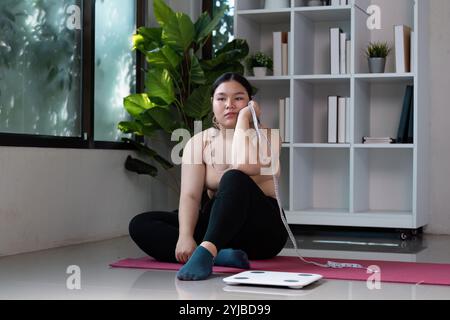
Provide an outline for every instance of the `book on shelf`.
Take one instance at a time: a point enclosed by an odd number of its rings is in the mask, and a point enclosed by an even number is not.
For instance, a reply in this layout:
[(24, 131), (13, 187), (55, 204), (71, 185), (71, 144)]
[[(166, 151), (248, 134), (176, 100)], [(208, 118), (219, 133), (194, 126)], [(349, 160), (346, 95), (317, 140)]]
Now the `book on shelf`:
[(338, 115), (337, 119), (338, 123), (337, 130), (338, 128), (337, 143), (342, 144), (346, 143), (346, 131), (347, 123), (346, 110), (346, 100), (348, 100), (344, 97), (338, 97)]
[(411, 46), (410, 55), (410, 61), (411, 59), (410, 70), (411, 72), (415, 72), (414, 64), (415, 58), (415, 32), (413, 31), (411, 31), (411, 37), (410, 48)]
[(347, 34), (343, 32), (340, 35), (340, 74), (346, 74), (347, 71), (346, 66), (347, 59), (346, 58), (346, 54), (347, 38)]
[(396, 143), (396, 140), (394, 138), (390, 137), (363, 137), (363, 139), (362, 143), (365, 144), (391, 144)]
[(408, 131), (406, 139), (406, 143), (410, 144), (414, 143), (414, 94), (412, 94), (411, 102), (410, 105), (409, 116), (408, 127)]
[(414, 109), (413, 111), (414, 101), (413, 97), (414, 93), (414, 86), (408, 85), (405, 92), (403, 103), (402, 111), (400, 117), (400, 119), (397, 136), (397, 143), (413, 143), (412, 139), (413, 135), (409, 136), (409, 130), (413, 131), (413, 117)]
[(279, 125), (281, 140), (286, 143), (288, 143), (291, 141), (290, 136), (290, 99), (288, 96), (287, 98), (279, 99)]
[(286, 112), (285, 103), (285, 99), (279, 99), (279, 113), (278, 111), (279, 117), (279, 126), (280, 134), (282, 142), (284, 142), (286, 141), (285, 130), (285, 110)]
[(349, 4), (349, 0), (331, 0), (330, 3), (331, 6), (344, 6)]
[(394, 28), (395, 50), (396, 72), (399, 73), (407, 73), (411, 71), (411, 32), (412, 32), (411, 28), (405, 25), (395, 25)]
[(350, 74), (351, 72), (351, 40), (347, 40), (346, 43), (346, 74)]
[(335, 75), (340, 74), (340, 35), (343, 31), (339, 28), (330, 28), (330, 48), (331, 70), (331, 74)]
[(346, 97), (332, 96), (328, 96), (328, 143), (333, 144), (341, 144), (350, 143), (350, 98)]
[(346, 115), (345, 113), (346, 118), (345, 141), (346, 143), (350, 143), (351, 141), (350, 118), (351, 120), (351, 101), (350, 97), (346, 97)]
[(289, 74), (289, 50), (290, 36), (290, 32), (278, 31), (273, 33), (273, 72), (274, 76), (281, 76)]
[(328, 143), (332, 144), (336, 144), (338, 139), (337, 135), (338, 111), (338, 97), (336, 96), (329, 96), (328, 99)]
[(291, 130), (290, 125), (290, 102), (290, 97), (286, 97), (285, 102), (285, 125), (285, 140), (288, 144), (289, 143), (291, 142), (291, 138), (290, 134)]
[(351, 46), (351, 42), (348, 38), (348, 34), (344, 32), (339, 28), (330, 28), (330, 54), (331, 74), (335, 75), (340, 74), (346, 74), (350, 73), (350, 62)]

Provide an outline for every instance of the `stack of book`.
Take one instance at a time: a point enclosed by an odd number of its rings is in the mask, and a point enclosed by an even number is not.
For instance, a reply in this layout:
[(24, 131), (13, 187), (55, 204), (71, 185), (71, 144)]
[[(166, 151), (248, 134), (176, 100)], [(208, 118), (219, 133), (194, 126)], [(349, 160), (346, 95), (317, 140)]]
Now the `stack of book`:
[(331, 74), (335, 75), (338, 74), (350, 74), (351, 58), (351, 40), (348, 39), (348, 35), (339, 28), (330, 28), (330, 47), (331, 69)]
[(280, 76), (289, 75), (289, 50), (290, 36), (290, 32), (273, 32), (273, 76)]
[(396, 140), (390, 137), (364, 137), (363, 140), (363, 144), (391, 144), (396, 142)]
[(328, 143), (333, 144), (339, 143), (340, 144), (350, 143), (350, 98), (346, 97), (332, 96), (328, 96)]
[(340, 6), (347, 5), (349, 4), (349, 0), (331, 0), (330, 2), (331, 6)]
[(291, 98), (288, 97), (281, 99), (279, 101), (279, 123), (280, 133), (282, 141), (288, 143), (291, 141), (290, 134), (290, 99)]

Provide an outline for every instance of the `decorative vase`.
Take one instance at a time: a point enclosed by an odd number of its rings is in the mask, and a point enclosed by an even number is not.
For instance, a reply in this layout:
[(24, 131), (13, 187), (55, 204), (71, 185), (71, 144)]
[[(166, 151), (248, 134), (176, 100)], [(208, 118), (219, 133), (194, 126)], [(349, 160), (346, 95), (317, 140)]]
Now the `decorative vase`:
[(308, 0), (307, 2), (307, 6), (323, 6), (323, 1), (321, 0)]
[(368, 60), (370, 73), (383, 73), (385, 72), (386, 58), (369, 58)]
[(265, 9), (271, 9), (269, 10), (275, 9), (286, 8), (290, 8), (290, 0), (265, 0)]
[(267, 74), (267, 68), (265, 67), (255, 67), (253, 68), (254, 76), (257, 77), (265, 77)]

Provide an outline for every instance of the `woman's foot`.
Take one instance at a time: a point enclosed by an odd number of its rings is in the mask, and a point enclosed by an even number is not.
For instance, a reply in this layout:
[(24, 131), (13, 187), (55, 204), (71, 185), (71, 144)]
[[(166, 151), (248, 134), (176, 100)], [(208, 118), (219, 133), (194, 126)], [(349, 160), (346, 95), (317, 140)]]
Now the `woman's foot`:
[(240, 250), (230, 249), (221, 249), (218, 254), (214, 260), (214, 265), (228, 267), (233, 267), (243, 269), (250, 269), (250, 265), (249, 260), (247, 255), (244, 251)]
[(186, 264), (178, 271), (177, 276), (178, 279), (188, 281), (192, 281), (205, 280), (211, 275), (214, 262), (214, 257), (209, 250), (204, 247), (200, 245), (195, 250), (190, 258)]

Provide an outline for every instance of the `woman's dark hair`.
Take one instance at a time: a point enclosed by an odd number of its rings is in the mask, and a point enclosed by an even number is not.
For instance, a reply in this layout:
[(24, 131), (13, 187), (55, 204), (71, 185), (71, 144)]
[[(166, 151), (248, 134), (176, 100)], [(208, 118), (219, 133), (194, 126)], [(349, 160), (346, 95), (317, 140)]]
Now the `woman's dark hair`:
[(241, 84), (246, 90), (249, 96), (250, 100), (252, 100), (253, 96), (253, 89), (251, 85), (247, 79), (241, 75), (237, 73), (233, 73), (229, 72), (231, 73), (226, 73), (221, 76), (216, 80), (212, 86), (211, 95), (213, 97), (217, 89), (221, 84), (232, 81), (235, 81)]

